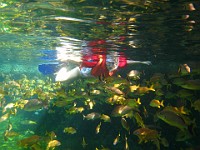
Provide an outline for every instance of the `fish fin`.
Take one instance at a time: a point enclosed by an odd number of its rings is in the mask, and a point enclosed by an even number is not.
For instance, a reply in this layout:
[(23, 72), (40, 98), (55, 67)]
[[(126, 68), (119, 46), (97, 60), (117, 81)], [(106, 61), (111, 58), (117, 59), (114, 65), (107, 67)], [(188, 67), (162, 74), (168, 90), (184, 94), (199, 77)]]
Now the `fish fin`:
[(83, 116), (83, 120), (84, 120), (86, 116), (84, 114)]
[(138, 105), (139, 104), (140, 106), (141, 102), (140, 98), (139, 97), (136, 101)]
[(180, 109), (181, 114), (186, 114), (186, 112), (184, 110), (184, 106), (181, 106)]
[(164, 107), (164, 100), (162, 100), (160, 105), (163, 107)]
[(155, 85), (151, 85), (149, 89), (152, 91), (155, 91), (154, 86)]

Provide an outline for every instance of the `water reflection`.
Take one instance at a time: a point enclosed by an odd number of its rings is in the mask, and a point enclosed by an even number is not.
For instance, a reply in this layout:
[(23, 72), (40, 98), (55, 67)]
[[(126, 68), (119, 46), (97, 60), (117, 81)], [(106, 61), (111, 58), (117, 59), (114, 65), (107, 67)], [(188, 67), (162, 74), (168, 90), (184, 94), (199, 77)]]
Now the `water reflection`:
[[(151, 60), (155, 66), (161, 62), (166, 64), (175, 59), (177, 60), (172, 63), (177, 66), (181, 63), (188, 63), (182, 60), (188, 61), (192, 59), (197, 60), (199, 55), (198, 42), (198, 33), (199, 25), (195, 21), (198, 16), (197, 12), (198, 6), (198, 2), (190, 3), (184, 1), (179, 3), (171, 3), (168, 1), (161, 2), (153, 1), (137, 1), (133, 2), (125, 0), (120, 2), (119, 1), (93, 2), (82, 1), (64, 2), (65, 1), (53, 2), (27, 1), (23, 3), (14, 1), (10, 3), (2, 3), (2, 20), (1, 31), (13, 37), (20, 34), (23, 34), (27, 36), (20, 36), (21, 40), (14, 42), (2, 41), (2, 45), (10, 45), (9, 48), (13, 51), (16, 47), (20, 48), (16, 50), (21, 52), (25, 58), (24, 60), (20, 55), (18, 59), (26, 61), (34, 52), (39, 54), (38, 50), (45, 49), (54, 49), (60, 46), (60, 39), (64, 40), (64, 37), (68, 37), (82, 41), (90, 41), (99, 39), (108, 40), (115, 40), (115, 44), (121, 47), (116, 50), (121, 51), (127, 55), (131, 59), (140, 61)], [(78, 46), (80, 51), (82, 44), (72, 41), (67, 41), (73, 45), (77, 44), (77, 46), (71, 48), (71, 52), (79, 50), (77, 48)], [(125, 40), (120, 42), (115, 39), (117, 37), (125, 37)], [(19, 47), (16, 42), (27, 47), (25, 48)], [(188, 33), (189, 29), (193, 31), (192, 34)], [(175, 52), (179, 52), (178, 57)], [(110, 49), (108, 44), (106, 48)], [(28, 53), (25, 49), (29, 49)], [(126, 49), (125, 53), (123, 49)], [(170, 70), (170, 68), (165, 69)]]
[[(149, 61), (138, 61), (128, 60), (127, 62), (127, 57), (122, 51), (123, 47), (116, 45), (116, 42), (121, 42), (126, 39), (123, 37), (117, 37), (113, 38), (112, 36), (112, 39), (107, 38), (107, 40), (102, 40), (84, 41), (84, 45), (82, 47), (81, 53), (77, 55), (76, 51), (74, 52), (70, 52), (71, 48), (69, 44), (64, 44), (62, 48), (57, 48), (58, 50), (62, 49), (61, 53), (58, 53), (58, 58), (56, 59), (63, 61), (67, 64), (58, 71), (56, 76), (55, 79), (57, 81), (65, 81), (79, 76), (86, 77), (99, 77), (100, 81), (107, 77), (111, 76), (116, 73), (118, 69), (126, 67), (127, 64), (134, 64), (138, 63), (150, 65), (152, 63)], [(70, 70), (69, 71), (70, 63), (75, 64), (79, 63), (79, 65)], [(70, 50), (65, 50), (68, 49)]]

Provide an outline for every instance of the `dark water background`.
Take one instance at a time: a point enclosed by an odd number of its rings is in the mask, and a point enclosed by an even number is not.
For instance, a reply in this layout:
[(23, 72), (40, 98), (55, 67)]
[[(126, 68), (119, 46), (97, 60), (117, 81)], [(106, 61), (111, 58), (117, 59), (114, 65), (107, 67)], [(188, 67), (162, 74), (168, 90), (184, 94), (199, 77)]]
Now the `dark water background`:
[[(142, 65), (130, 65), (118, 72), (125, 76), (127, 72), (133, 69), (144, 71), (146, 75), (151, 75), (156, 72), (161, 73), (173, 73), (177, 72), (180, 64), (187, 64), (192, 68), (199, 69), (200, 45), (200, 12), (200, 1), (176, 0), (153, 0), (149, 1), (139, 0), (134, 1), (128, 0), (59, 0), (55, 1), (47, 0), (27, 0), (19, 1), (9, 0), (11, 1), (2, 0), (0, 3), (0, 68), (1, 74), (11, 74), (14, 76), (25, 74), (29, 76), (36, 76), (41, 74), (38, 70), (38, 65), (45, 63), (63, 63), (53, 56), (45, 53), (46, 49), (52, 53), (59, 49), (68, 54), (73, 53), (79, 56), (85, 45), (88, 41), (103, 40), (108, 41), (109, 45), (104, 45), (107, 50), (119, 52), (123, 52), (128, 60), (143, 61), (151, 61), (152, 65), (148, 66)], [(70, 135), (66, 137), (58, 130), (59, 139), (66, 142), (59, 148), (64, 150), (66, 145), (70, 149), (81, 149), (77, 143), (81, 144), (83, 134), (89, 143), (93, 143), (89, 149), (94, 149), (96, 145), (104, 145), (117, 149), (123, 149), (122, 145), (115, 147), (112, 145), (113, 137), (118, 134), (119, 124), (118, 118), (114, 119), (116, 126), (102, 126), (102, 135), (106, 135), (105, 140), (103, 136), (96, 136), (94, 132), (85, 127), (92, 128), (97, 126), (99, 122), (82, 122), (82, 116), (72, 117), (63, 115), (65, 110), (55, 110), (59, 112), (54, 116), (47, 114), (43, 117), (43, 122), (36, 127), (35, 132), (37, 133), (54, 130), (59, 127), (63, 120), (68, 120), (71, 124), (80, 128), (77, 124), (82, 123), (81, 129), (77, 136)], [(130, 149), (147, 149), (149, 142), (144, 146), (135, 145), (135, 141), (138, 141), (137, 137), (133, 137), (129, 140)], [(197, 141), (185, 143), (183, 147), (197, 145)], [(170, 146), (173, 149), (177, 149), (182, 143)], [(195, 10), (190, 10), (188, 4), (193, 3)], [(109, 106), (105, 111), (110, 113)], [(170, 133), (166, 133), (166, 137), (170, 137)], [(184, 17), (189, 14), (189, 19)], [(43, 126), (44, 122), (50, 123)], [(54, 74), (50, 76), (54, 79)], [(27, 116), (32, 115), (28, 113)], [(51, 124), (55, 122), (55, 125)]]

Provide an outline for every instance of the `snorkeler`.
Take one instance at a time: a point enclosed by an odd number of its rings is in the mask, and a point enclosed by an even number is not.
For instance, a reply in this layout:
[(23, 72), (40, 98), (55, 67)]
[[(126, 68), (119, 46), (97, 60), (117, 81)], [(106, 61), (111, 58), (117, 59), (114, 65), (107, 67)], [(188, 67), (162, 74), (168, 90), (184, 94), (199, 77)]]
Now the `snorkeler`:
[[(45, 75), (50, 74), (58, 70), (55, 74), (55, 81), (70, 81), (79, 77), (98, 77), (100, 80), (113, 75), (121, 68), (123, 68), (127, 66), (127, 64), (134, 64), (139, 63), (149, 65), (152, 63), (149, 61), (136, 61), (128, 60), (123, 52), (111, 51), (105, 48), (105, 44), (108, 44), (109, 42), (105, 40), (95, 40), (93, 41), (87, 42), (83, 47), (80, 55), (69, 54), (67, 57), (61, 53), (57, 52), (53, 52), (56, 56), (56, 60), (62, 63), (61, 67), (60, 67), (59, 63), (55, 62), (48, 64), (40, 64), (38, 69), (41, 72)], [(55, 56), (52, 56), (52, 55), (51, 51), (45, 51), (45, 53), (47, 56), (44, 58), (51, 59), (53, 58), (55, 61)], [(75, 66), (74, 68), (70, 68), (69, 63), (71, 66)], [(50, 52), (50, 56), (48, 56), (48, 52), (49, 54)]]
[[(152, 63), (149, 61), (136, 61), (128, 60), (123, 52), (109, 51), (102, 45), (108, 43), (104, 40), (96, 40), (87, 43), (87, 47), (84, 47), (87, 49), (83, 49), (82, 53), (82, 57), (78, 61), (74, 61), (75, 63), (79, 62), (81, 64), (80, 65), (70, 70), (68, 70), (66, 66), (62, 67), (56, 74), (55, 80), (58, 81), (66, 81), (79, 77), (98, 77), (100, 80), (110, 76), (114, 75), (116, 71), (127, 66), (127, 64), (134, 64), (139, 63), (148, 65)], [(69, 59), (70, 60), (65, 60), (68, 61), (73, 62), (73, 60)]]

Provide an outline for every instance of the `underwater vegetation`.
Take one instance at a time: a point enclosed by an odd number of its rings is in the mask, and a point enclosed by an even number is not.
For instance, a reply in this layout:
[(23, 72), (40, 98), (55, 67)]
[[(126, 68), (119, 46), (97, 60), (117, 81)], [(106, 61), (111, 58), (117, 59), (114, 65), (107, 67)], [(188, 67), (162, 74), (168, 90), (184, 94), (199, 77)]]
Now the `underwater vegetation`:
[(149, 77), (142, 74), (135, 76), (133, 70), (125, 77), (118, 76), (105, 78), (102, 82), (95, 78), (80, 79), (71, 83), (59, 82), (53, 82), (50, 77), (34, 77), (30, 78), (23, 74), (17, 79), (10, 75), (1, 74), (0, 104), (1, 116), (0, 114), (1, 134), (2, 138), (1, 143), (1, 148), (12, 149), (25, 149), (40, 150), (44, 149), (48, 150), (53, 149), (94, 149), (98, 150), (115, 149), (185, 149), (194, 148), (199, 146), (198, 136), (200, 131), (199, 126), (200, 101), (199, 97), (200, 84), (199, 75), (199, 70), (186, 71), (188, 70), (181, 65), (177, 73), (169, 74), (154, 73)]

